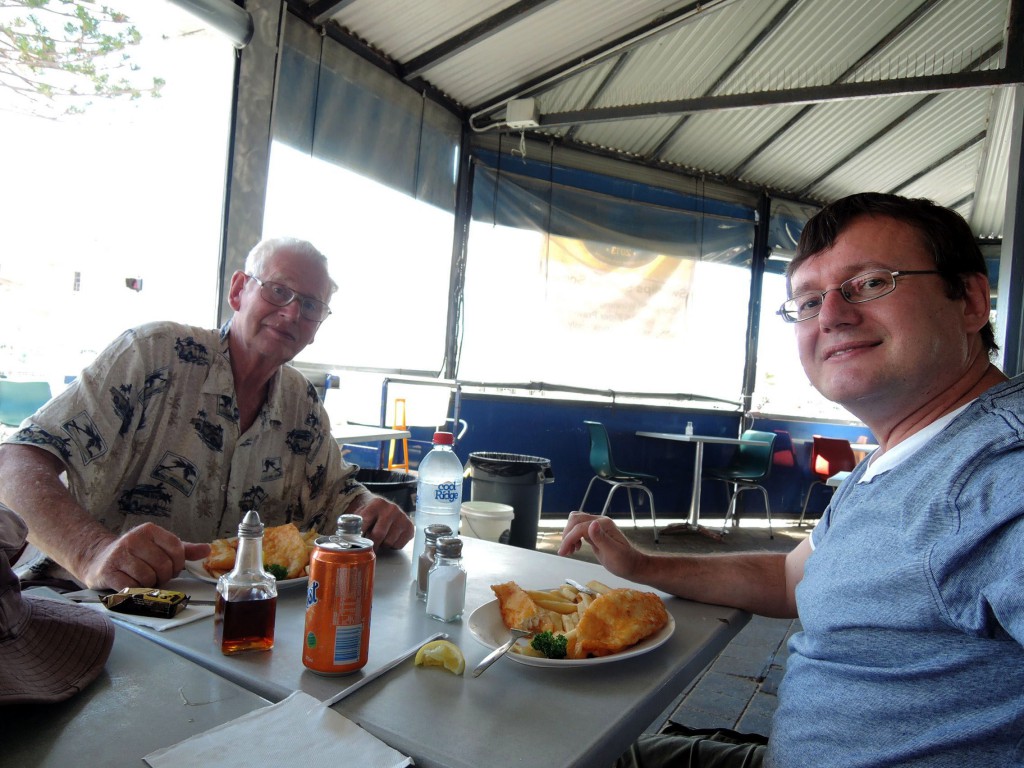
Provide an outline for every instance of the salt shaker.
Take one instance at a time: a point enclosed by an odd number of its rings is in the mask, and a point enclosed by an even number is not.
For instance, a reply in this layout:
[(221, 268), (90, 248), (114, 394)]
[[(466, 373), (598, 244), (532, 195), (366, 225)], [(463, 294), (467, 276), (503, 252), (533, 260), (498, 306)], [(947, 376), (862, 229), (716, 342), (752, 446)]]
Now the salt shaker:
[(452, 622), (460, 619), (464, 611), (467, 580), (467, 575), (462, 563), (462, 540), (456, 537), (439, 537), (436, 543), (435, 565), (429, 570), (426, 612), (432, 618), (446, 622)]
[(417, 564), (417, 597), (422, 600), (426, 600), (428, 589), (428, 576), (430, 569), (434, 566), (437, 540), (441, 537), (450, 537), (454, 533), (449, 525), (436, 523), (428, 525), (424, 530), (425, 545), (424, 550), (419, 557)]
[(694, 430), (692, 421), (688, 421), (685, 428), (685, 435), (690, 436), (694, 435)]

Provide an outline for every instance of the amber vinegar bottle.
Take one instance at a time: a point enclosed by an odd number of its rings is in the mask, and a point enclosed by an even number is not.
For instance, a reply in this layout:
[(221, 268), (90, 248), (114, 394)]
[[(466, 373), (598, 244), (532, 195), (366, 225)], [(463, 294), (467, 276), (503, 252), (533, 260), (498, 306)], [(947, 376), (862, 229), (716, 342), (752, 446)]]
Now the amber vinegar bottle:
[(264, 527), (256, 511), (249, 510), (238, 528), (238, 547), (234, 568), (218, 580), (216, 605), (214, 618), (215, 638), (225, 656), (250, 651), (265, 651), (273, 648), (277, 593), (276, 578), (263, 569), (262, 544)]

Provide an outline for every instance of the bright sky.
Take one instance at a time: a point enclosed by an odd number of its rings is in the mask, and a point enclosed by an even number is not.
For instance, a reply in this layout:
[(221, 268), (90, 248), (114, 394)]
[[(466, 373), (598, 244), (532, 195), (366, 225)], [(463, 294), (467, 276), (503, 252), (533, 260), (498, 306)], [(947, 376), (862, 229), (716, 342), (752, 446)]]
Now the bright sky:
[[(0, 131), (5, 147), (5, 184), (0, 185), (0, 209), (5, 213), (0, 242), (0, 371), (9, 376), (45, 376), (56, 389), (122, 330), (143, 321), (171, 318), (208, 327), (215, 322), (218, 256), (234, 49), (226, 39), (165, 0), (109, 0), (108, 5), (126, 12), (143, 35), (143, 44), (130, 50), (142, 76), (166, 79), (161, 99), (99, 100), (83, 114), (54, 120), (20, 116), (11, 111), (12, 93), (0, 87)], [(302, 359), (375, 367), (398, 365), (437, 370), (444, 344), (421, 336), (424, 327), (443, 328), (426, 316), (446, 313), (452, 218), (343, 170), (277, 146), (267, 204), (266, 234), (289, 234), (309, 238), (330, 257), (335, 278), (342, 284), (332, 317)], [(734, 269), (718, 273), (702, 268), (690, 313), (694, 318), (715, 317), (716, 331), (693, 336), (692, 356), (711, 361), (723, 339), (742, 337), (743, 313), (715, 314), (716, 297), (748, 291), (744, 278), (737, 283)], [(796, 359), (790, 327), (762, 329), (762, 366), (771, 368), (769, 384), (777, 404), (797, 414), (814, 398)], [(709, 389), (738, 399), (738, 373), (729, 364), (701, 376), (725, 379)], [(387, 358), (380, 337), (407, 344), (411, 353), (399, 363)], [(486, 337), (475, 353), (502, 355), (502, 343)], [(408, 306), (410, 293), (418, 297), (416, 310), (389, 311), (389, 300)], [(125, 278), (142, 278), (143, 291), (136, 293), (125, 288)], [(521, 324), (521, 302), (501, 323)], [(377, 292), (344, 289), (365, 284), (385, 287)], [(639, 354), (647, 366), (664, 355)], [(551, 355), (563, 355), (562, 344), (545, 347)]]
[[(162, 76), (167, 82), (161, 99), (144, 98), (139, 102), (99, 100), (83, 114), (54, 120), (12, 113), (13, 93), (0, 87), (0, 128), (5, 148), (5, 182), (0, 188), (0, 210), (4, 210), (4, 225), (0, 230), (0, 322), (6, 331), (0, 355), (0, 370), (13, 374), (44, 371), (52, 381), (77, 373), (82, 364), (126, 327), (146, 320), (173, 317), (203, 325), (214, 323), (217, 260), (233, 51), (230, 43), (169, 3), (114, 0), (108, 4), (127, 12), (144, 37), (130, 55), (145, 76)], [(124, 286), (125, 278), (143, 278), (143, 291), (135, 294)], [(75, 291), (75, 272), (80, 273), (79, 290)]]

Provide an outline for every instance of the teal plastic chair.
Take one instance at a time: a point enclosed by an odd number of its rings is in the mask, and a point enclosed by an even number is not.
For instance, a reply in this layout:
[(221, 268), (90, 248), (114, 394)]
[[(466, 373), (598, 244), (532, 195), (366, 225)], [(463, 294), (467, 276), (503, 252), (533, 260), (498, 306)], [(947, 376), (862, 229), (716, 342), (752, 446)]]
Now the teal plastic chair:
[(588, 428), (590, 439), (590, 463), (595, 475), (589, 483), (578, 510), (583, 511), (594, 483), (599, 480), (608, 483), (611, 487), (601, 512), (602, 516), (606, 515), (613, 496), (618, 489), (625, 488), (634, 527), (636, 527), (636, 518), (633, 498), (631, 492), (635, 490), (646, 495), (649, 501), (655, 542), (659, 540), (653, 494), (645, 483), (657, 481), (657, 477), (651, 474), (627, 470), (617, 467), (614, 462), (610, 442), (606, 428), (602, 423), (593, 421), (584, 421)]
[(24, 419), (31, 415), (51, 398), (51, 392), (49, 384), (44, 381), (16, 381), (4, 379), (0, 379), (0, 424), (12, 427), (18, 427)]
[(773, 461), (776, 433), (748, 430), (741, 435), (741, 439), (748, 442), (740, 443), (727, 466), (706, 468), (703, 472), (703, 476), (722, 481), (731, 487), (728, 510), (722, 529), (723, 534), (734, 517), (737, 497), (745, 490), (759, 490), (764, 498), (770, 538), (774, 538), (771, 521), (771, 513), (768, 493), (761, 483), (769, 476)]

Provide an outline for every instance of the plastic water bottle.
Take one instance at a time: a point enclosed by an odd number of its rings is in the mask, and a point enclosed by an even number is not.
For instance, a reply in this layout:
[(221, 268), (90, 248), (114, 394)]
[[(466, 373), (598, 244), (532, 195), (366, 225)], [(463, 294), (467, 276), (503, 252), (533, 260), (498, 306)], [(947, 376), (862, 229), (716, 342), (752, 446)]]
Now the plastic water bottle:
[(452, 433), (438, 431), (433, 435), (433, 448), (419, 463), (417, 485), (415, 517), (415, 533), (413, 557), (413, 581), (417, 580), (417, 565), (424, 549), (425, 539), (424, 531), (428, 525), (441, 524), (449, 526), (454, 535), (458, 535), (463, 485), (463, 465), (452, 449), (454, 439)]

